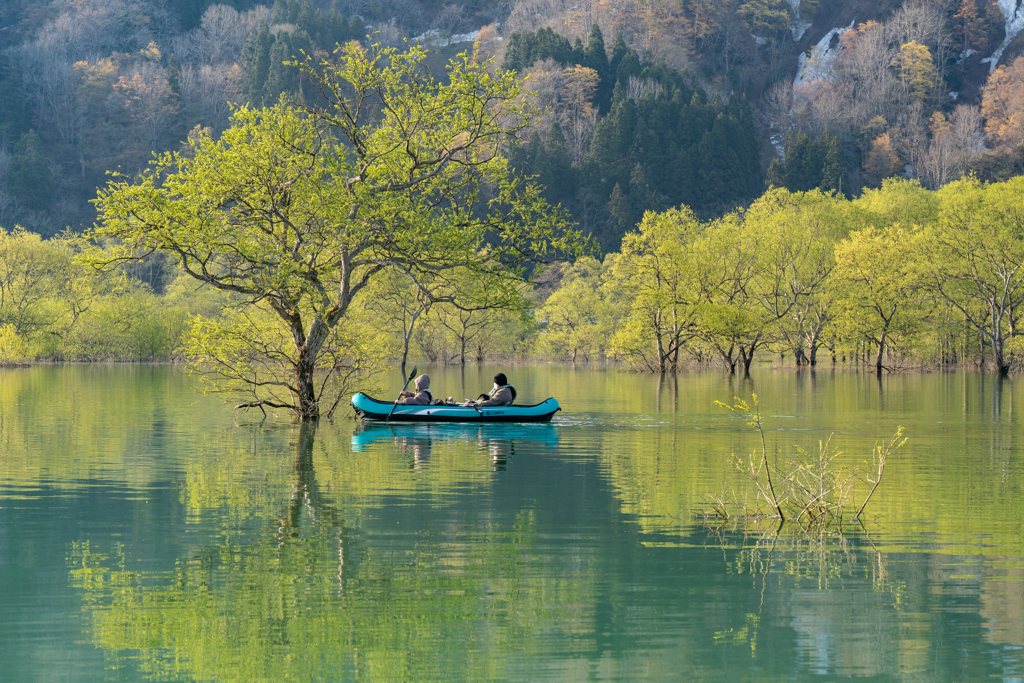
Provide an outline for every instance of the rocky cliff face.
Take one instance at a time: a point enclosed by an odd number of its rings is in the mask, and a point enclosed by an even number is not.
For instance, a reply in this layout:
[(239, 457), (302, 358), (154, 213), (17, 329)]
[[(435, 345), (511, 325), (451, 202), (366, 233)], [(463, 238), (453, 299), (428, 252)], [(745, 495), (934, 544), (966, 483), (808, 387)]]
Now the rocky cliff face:
[[(811, 22), (800, 20), (800, 0), (788, 0), (793, 10), (793, 36), (800, 51), (794, 81), (796, 85), (805, 84), (821, 76), (836, 57), (841, 45), (839, 38), (845, 30), (870, 22), (884, 23), (903, 8), (913, 4), (919, 0), (822, 0)], [(955, 67), (959, 73), (952, 79), (957, 101), (979, 104), (980, 93), (989, 74), (1000, 64), (1008, 64), (1024, 51), (1024, 0), (974, 0), (975, 9), (987, 23), (988, 35), (985, 43), (989, 49), (981, 51), (970, 47), (952, 52), (952, 62), (948, 66)], [(964, 3), (960, 0), (954, 0), (954, 5), (945, 10), (946, 29), (952, 34), (956, 34), (958, 20), (956, 16)], [(921, 4), (931, 4), (924, 0)]]

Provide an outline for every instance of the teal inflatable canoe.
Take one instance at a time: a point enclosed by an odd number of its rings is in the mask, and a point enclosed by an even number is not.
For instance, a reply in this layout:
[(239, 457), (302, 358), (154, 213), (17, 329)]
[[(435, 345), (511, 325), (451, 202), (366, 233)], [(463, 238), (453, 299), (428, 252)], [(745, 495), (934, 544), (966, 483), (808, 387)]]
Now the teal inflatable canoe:
[(360, 392), (352, 397), (351, 403), (359, 417), (365, 420), (374, 420), (394, 422), (548, 422), (560, 408), (556, 399), (551, 398), (534, 405), (515, 405), (496, 407), (472, 407), (452, 405), (406, 405), (380, 401)]

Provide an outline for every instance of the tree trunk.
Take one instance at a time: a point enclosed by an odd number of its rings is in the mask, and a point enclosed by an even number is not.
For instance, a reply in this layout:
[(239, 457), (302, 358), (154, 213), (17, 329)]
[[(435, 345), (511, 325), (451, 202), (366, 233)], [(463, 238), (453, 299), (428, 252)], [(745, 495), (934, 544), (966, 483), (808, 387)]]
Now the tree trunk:
[(415, 328), (415, 324), (419, 316), (428, 308), (422, 305), (421, 308), (412, 315), (408, 325), (405, 329), (403, 344), (403, 351), (401, 363), (401, 373), (404, 377), (408, 357), (411, 338)]
[(655, 328), (656, 346), (656, 350), (658, 358), (658, 364), (659, 372), (664, 373), (666, 369), (665, 365), (666, 361), (666, 355), (664, 351), (664, 347), (661, 333), (660, 326), (656, 324)]
[(992, 339), (993, 357), (995, 368), (999, 376), (1008, 376), (1009, 364), (1005, 356), (1003, 344), (998, 339)]
[(308, 336), (304, 335), (300, 318), (296, 316), (291, 319), (293, 340), (297, 348), (297, 359), (294, 367), (295, 389), (298, 401), (297, 414), (301, 420), (319, 420), (319, 400), (314, 379), (317, 358), (330, 330), (323, 320), (317, 319), (311, 324)]
[(301, 420), (317, 420), (319, 416), (319, 405), (316, 395), (315, 385), (313, 379), (315, 364), (311, 358), (301, 356), (295, 367), (296, 390), (299, 404), (297, 413)]
[(875, 363), (876, 374), (881, 376), (883, 369), (883, 357), (885, 346), (886, 335), (883, 333), (878, 343), (878, 350)]

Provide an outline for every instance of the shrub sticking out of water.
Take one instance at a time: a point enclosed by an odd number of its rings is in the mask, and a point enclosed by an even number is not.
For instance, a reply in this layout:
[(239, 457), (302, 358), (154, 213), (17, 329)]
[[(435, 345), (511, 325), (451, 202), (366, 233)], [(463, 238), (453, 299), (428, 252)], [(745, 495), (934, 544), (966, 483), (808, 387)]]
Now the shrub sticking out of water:
[(750, 404), (736, 396), (734, 404), (715, 403), (743, 419), (759, 433), (761, 449), (744, 458), (734, 454), (735, 465), (754, 485), (756, 492), (724, 492), (720, 496), (709, 494), (713, 509), (707, 515), (738, 523), (760, 523), (773, 518), (783, 522), (787, 520), (795, 521), (805, 529), (823, 529), (833, 525), (842, 526), (844, 514), (855, 506), (855, 491), (859, 480), (871, 486), (853, 516), (855, 520), (860, 517), (881, 481), (888, 458), (906, 442), (901, 426), (887, 443), (876, 444), (868, 471), (862, 476), (856, 469), (843, 466), (839, 459), (841, 452), (831, 445), (831, 438), (819, 442), (816, 454), (796, 446), (795, 455), (774, 467), (768, 460), (763, 421), (755, 394)]

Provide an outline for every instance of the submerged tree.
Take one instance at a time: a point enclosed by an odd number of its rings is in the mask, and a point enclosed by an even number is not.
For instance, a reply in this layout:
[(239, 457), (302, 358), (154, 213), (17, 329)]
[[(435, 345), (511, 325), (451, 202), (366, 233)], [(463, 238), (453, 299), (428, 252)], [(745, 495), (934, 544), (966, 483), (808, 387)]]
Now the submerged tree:
[(1024, 178), (1018, 176), (1004, 183), (984, 184), (972, 177), (950, 183), (937, 193), (943, 203), (938, 221), (927, 228), (926, 235), (929, 250), (922, 261), (923, 281), (932, 294), (959, 311), (968, 327), (974, 329), (992, 351), (995, 370), (1002, 375), (1007, 374), (1016, 355), (1020, 353), (1020, 313), (1024, 303), (1024, 212), (1020, 200), (1024, 187)]
[(373, 349), (352, 338), (350, 306), (371, 281), (390, 271), (402, 272), (424, 294), (439, 290), (437, 281), (473, 273), (483, 298), (473, 305), (506, 306), (518, 302), (527, 265), (579, 254), (585, 245), (579, 233), (568, 229), (564, 215), (544, 201), (538, 187), (515, 178), (499, 151), (500, 144), (527, 125), (532, 112), (520, 99), (521, 86), (511, 74), (497, 73), (462, 56), (449, 63), (444, 83), (435, 81), (424, 67), (425, 51), (416, 47), (406, 51), (350, 43), (318, 63), (309, 58), (301, 67), (327, 105), (300, 111), (281, 104), (267, 109), (239, 109), (220, 140), (199, 135), (184, 152), (161, 155), (136, 180), (116, 179), (97, 196), (100, 222), (90, 235), (96, 239), (116, 238), (117, 245), (91, 257), (99, 266), (160, 251), (173, 255), (184, 272), (205, 284), (232, 294), (237, 307), (219, 323), (198, 319), (188, 348), (197, 365), (229, 381), (219, 386), (246, 392), (251, 398), (241, 406), (287, 408), (303, 419), (318, 418), (346, 387), (342, 380), (368, 361)]

